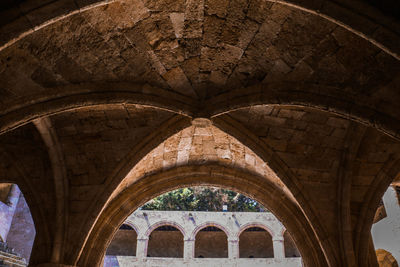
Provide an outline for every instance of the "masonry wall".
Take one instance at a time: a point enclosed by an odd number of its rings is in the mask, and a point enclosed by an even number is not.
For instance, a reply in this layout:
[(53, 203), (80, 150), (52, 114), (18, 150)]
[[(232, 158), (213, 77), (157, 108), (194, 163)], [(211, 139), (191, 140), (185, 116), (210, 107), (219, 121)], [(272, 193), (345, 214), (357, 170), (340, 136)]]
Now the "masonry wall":
[(274, 258), (273, 248), (273, 244), (271, 235), (266, 231), (259, 231), (255, 232), (251, 231), (245, 231), (240, 235), (239, 248), (240, 254), (240, 258)]
[(222, 231), (201, 231), (196, 235), (195, 246), (195, 258), (199, 258), (201, 256), (204, 258), (228, 258), (228, 245), (227, 238), (226, 234)]
[(106, 255), (112, 255), (131, 256), (135, 256), (136, 254), (137, 235), (135, 231), (136, 230), (127, 230), (121, 229), (119, 230), (118, 230), (113, 239), (106, 252)]
[(8, 195), (10, 191), (12, 184), (4, 183), (2, 184), (0, 184), (0, 202), (6, 203), (7, 201)]
[(149, 238), (147, 253), (147, 257), (164, 257), (183, 258), (183, 248), (184, 242), (182, 233), (179, 231), (160, 231), (154, 230), (151, 234)]
[(289, 233), (290, 232), (285, 231), (284, 236), (284, 241), (285, 257), (289, 258), (292, 257), (300, 257), (300, 254), (292, 238)]

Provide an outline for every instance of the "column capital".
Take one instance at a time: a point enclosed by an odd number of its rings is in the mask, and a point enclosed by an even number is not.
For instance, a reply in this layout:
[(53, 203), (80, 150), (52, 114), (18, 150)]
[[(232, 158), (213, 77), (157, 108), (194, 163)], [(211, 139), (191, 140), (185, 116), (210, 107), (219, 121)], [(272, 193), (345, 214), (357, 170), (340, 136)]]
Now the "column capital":
[(284, 237), (282, 236), (276, 236), (278, 237), (273, 237), (272, 241), (273, 239), (274, 243), (276, 241), (277, 242), (282, 241), (283, 242), (284, 241)]

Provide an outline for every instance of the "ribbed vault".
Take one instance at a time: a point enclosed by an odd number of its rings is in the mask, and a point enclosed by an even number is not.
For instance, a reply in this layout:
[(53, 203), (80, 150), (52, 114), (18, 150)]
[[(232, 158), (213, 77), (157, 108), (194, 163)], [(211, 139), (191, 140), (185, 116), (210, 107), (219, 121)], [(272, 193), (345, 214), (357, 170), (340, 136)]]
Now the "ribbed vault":
[(393, 136), (398, 137), (399, 98), (398, 81), (400, 65), (397, 59), (369, 41), (341, 26), (319, 16), (288, 5), (257, 0), (245, 1), (177, 1), (172, 4), (165, 1), (117, 1), (86, 10), (50, 24), (26, 36), (0, 52), (0, 77), (4, 82), (0, 92), (2, 104), (0, 126), (2, 131), (9, 130), (35, 118), (87, 105), (113, 103), (149, 104), (193, 116), (213, 116), (236, 108), (257, 104), (299, 104), (328, 110), (373, 126)]
[[(331, 1), (193, 0), (49, 1), (22, 0), (2, 2), (0, 15), (0, 182), (16, 183), (24, 193), (37, 227), (31, 266), (48, 263), (88, 266), (98, 262), (113, 232), (128, 214), (145, 201), (162, 192), (180, 186), (200, 183), (227, 186), (255, 197), (271, 208), (288, 228), (297, 244), (304, 243), (302, 254), (308, 266), (376, 266), (375, 253), (370, 245), (370, 229), (379, 201), (388, 185), (395, 179), (399, 180), (400, 134), (400, 100), (399, 23), (392, 13), (370, 0), (375, 7), (361, 1)], [(188, 170), (193, 168), (180, 178), (179, 171)], [(275, 200), (265, 199), (266, 195), (276, 196)], [(283, 211), (278, 210), (278, 203), (283, 203)]]

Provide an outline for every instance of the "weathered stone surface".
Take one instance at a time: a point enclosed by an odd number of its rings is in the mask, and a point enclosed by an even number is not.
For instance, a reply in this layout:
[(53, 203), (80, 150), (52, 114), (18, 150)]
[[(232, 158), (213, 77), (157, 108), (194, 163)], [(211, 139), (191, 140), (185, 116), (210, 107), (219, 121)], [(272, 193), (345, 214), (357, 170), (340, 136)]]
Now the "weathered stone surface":
[[(124, 178), (133, 168), (143, 175), (151, 170), (167, 171), (168, 167), (207, 160), (250, 171), (276, 182), (274, 192), (283, 191), (282, 195), (271, 200), (284, 203), (288, 209), (296, 212), (299, 222), (284, 222), (299, 230), (294, 234), (296, 243), (316, 245), (306, 248), (305, 264), (313, 266), (369, 266), (374, 257), (368, 257), (369, 231), (376, 208), (385, 189), (398, 174), (400, 124), (399, 93), (400, 77), (398, 21), (356, 1), (322, 2), (317, 0), (303, 1), (291, 0), (289, 4), (255, 0), (153, 1), (144, 0), (99, 2), (95, 0), (71, 0), (37, 2), (32, 0), (2, 4), (0, 24), (0, 161), (1, 181), (17, 183), (23, 191), (38, 229), (32, 260), (32, 266), (56, 261), (60, 265), (75, 265), (79, 262), (97, 261), (102, 251), (91, 250), (97, 240), (94, 235), (112, 230), (99, 228), (116, 227), (114, 218), (102, 219), (109, 200), (118, 199), (119, 193), (129, 189)], [(211, 118), (224, 134), (193, 126), (193, 132), (182, 132), (168, 140), (196, 117)], [(55, 124), (47, 131), (51, 137), (41, 136), (31, 121), (45, 116)], [(145, 155), (161, 144), (148, 166), (135, 164), (151, 157)], [(60, 218), (61, 224), (49, 224), (49, 218)], [(51, 148), (41, 140), (56, 140)], [(251, 191), (250, 186), (243, 186), (243, 191)]]

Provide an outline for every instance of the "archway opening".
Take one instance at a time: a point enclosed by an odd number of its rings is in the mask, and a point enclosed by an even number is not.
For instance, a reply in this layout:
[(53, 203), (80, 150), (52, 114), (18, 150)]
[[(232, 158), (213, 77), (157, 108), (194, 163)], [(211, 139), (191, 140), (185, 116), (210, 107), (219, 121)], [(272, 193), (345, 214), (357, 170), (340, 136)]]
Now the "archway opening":
[(228, 258), (228, 242), (226, 233), (217, 226), (208, 226), (203, 228), (196, 234), (195, 249), (195, 258)]
[(163, 225), (154, 229), (149, 237), (147, 253), (147, 257), (152, 257), (175, 258), (183, 258), (183, 235), (179, 229), (173, 226), (169, 225)]
[(300, 257), (300, 254), (289, 232), (287, 231), (285, 231), (284, 236), (284, 243), (285, 257), (287, 258)]
[(30, 257), (36, 232), (35, 227), (30, 210), (24, 197), (18, 186), (16, 184), (8, 183), (0, 183), (0, 253), (0, 261), (7, 266), (7, 264), (25, 264), (29, 262)]
[(301, 258), (293, 259), (285, 259), (284, 248), (283, 244), (285, 228), (281, 222), (268, 210), (255, 200), (244, 195), (223, 187), (207, 185), (195, 186), (176, 189), (165, 193), (147, 202), (126, 218), (121, 228), (132, 227), (137, 231), (136, 246), (136, 253), (134, 257), (120, 255), (111, 259), (110, 251), (113, 243), (121, 229), (119, 229), (108, 249), (104, 266), (125, 266), (125, 262), (138, 263), (145, 261), (149, 264), (161, 265), (176, 264), (236, 264), (240, 261), (244, 264), (256, 264), (268, 266), (302, 266)]
[(106, 252), (107, 257), (108, 256), (136, 256), (136, 251), (137, 235), (136, 231), (132, 227), (127, 224), (123, 224), (116, 233), (113, 238)]
[(260, 227), (249, 227), (244, 231), (240, 234), (239, 241), (240, 258), (272, 258), (274, 257), (272, 237), (270, 233), (264, 229)]
[[(305, 220), (304, 214), (297, 208), (298, 204), (281, 180), (263, 160), (250, 149), (235, 138), (215, 126), (208, 120), (195, 120), (192, 125), (173, 135), (155, 148), (131, 168), (130, 159), (126, 160), (126, 174), (121, 183), (112, 194), (110, 203), (103, 214), (115, 214), (115, 228), (125, 220), (129, 220), (132, 216), (147, 222), (147, 227), (154, 225), (152, 212), (134, 212), (134, 210), (160, 194), (184, 187), (220, 187), (246, 194), (266, 205), (284, 221), (290, 229), (302, 229), (294, 233), (296, 239), (303, 240), (307, 243), (318, 244), (317, 238), (305, 238), (305, 230), (309, 227)], [(200, 227), (217, 226), (221, 229), (226, 227), (211, 219), (203, 221), (196, 220), (196, 214), (185, 213), (184, 222), (193, 228), (184, 231), (185, 241), (184, 259), (190, 257), (196, 261), (208, 257), (205, 253), (199, 253), (197, 249), (199, 238), (196, 234), (202, 235), (204, 231), (199, 231)], [(250, 225), (230, 214), (234, 228), (233, 235), (224, 230), (226, 234), (224, 241), (228, 247), (223, 255), (212, 257), (227, 257), (231, 259), (239, 259), (239, 232)], [(139, 240), (143, 240), (138, 243), (137, 260), (145, 258), (148, 262), (153, 255), (139, 247), (139, 243), (143, 246), (148, 237), (145, 232), (138, 232)], [(322, 254), (310, 245), (303, 245), (301, 250), (309, 250), (309, 261), (325, 262)], [(271, 235), (281, 240), (277, 255), (280, 261), (284, 257), (283, 238), (284, 226), (275, 218), (280, 223), (281, 233)], [(99, 221), (99, 231), (103, 231), (103, 224), (108, 227), (110, 223), (109, 219), (105, 217)], [(191, 211), (179, 203), (173, 212)], [(217, 209), (194, 209), (194, 211), (212, 211), (223, 212), (222, 205)], [(180, 192), (181, 198), (186, 199), (192, 196), (184, 196), (187, 192)], [(97, 237), (88, 243), (87, 248), (92, 247)], [(234, 210), (228, 205), (227, 212), (237, 212), (242, 210)], [(111, 236), (113, 231), (104, 229), (105, 234)], [(212, 203), (215, 198), (211, 195), (206, 202)], [(85, 258), (81, 262), (94, 262)], [(165, 223), (171, 221), (161, 216)], [(286, 217), (296, 218), (293, 222)], [(253, 200), (246, 203), (251, 205)], [(192, 235), (194, 229), (197, 233)], [(143, 255), (138, 255), (141, 250)], [(133, 212), (129, 215), (127, 211)]]

